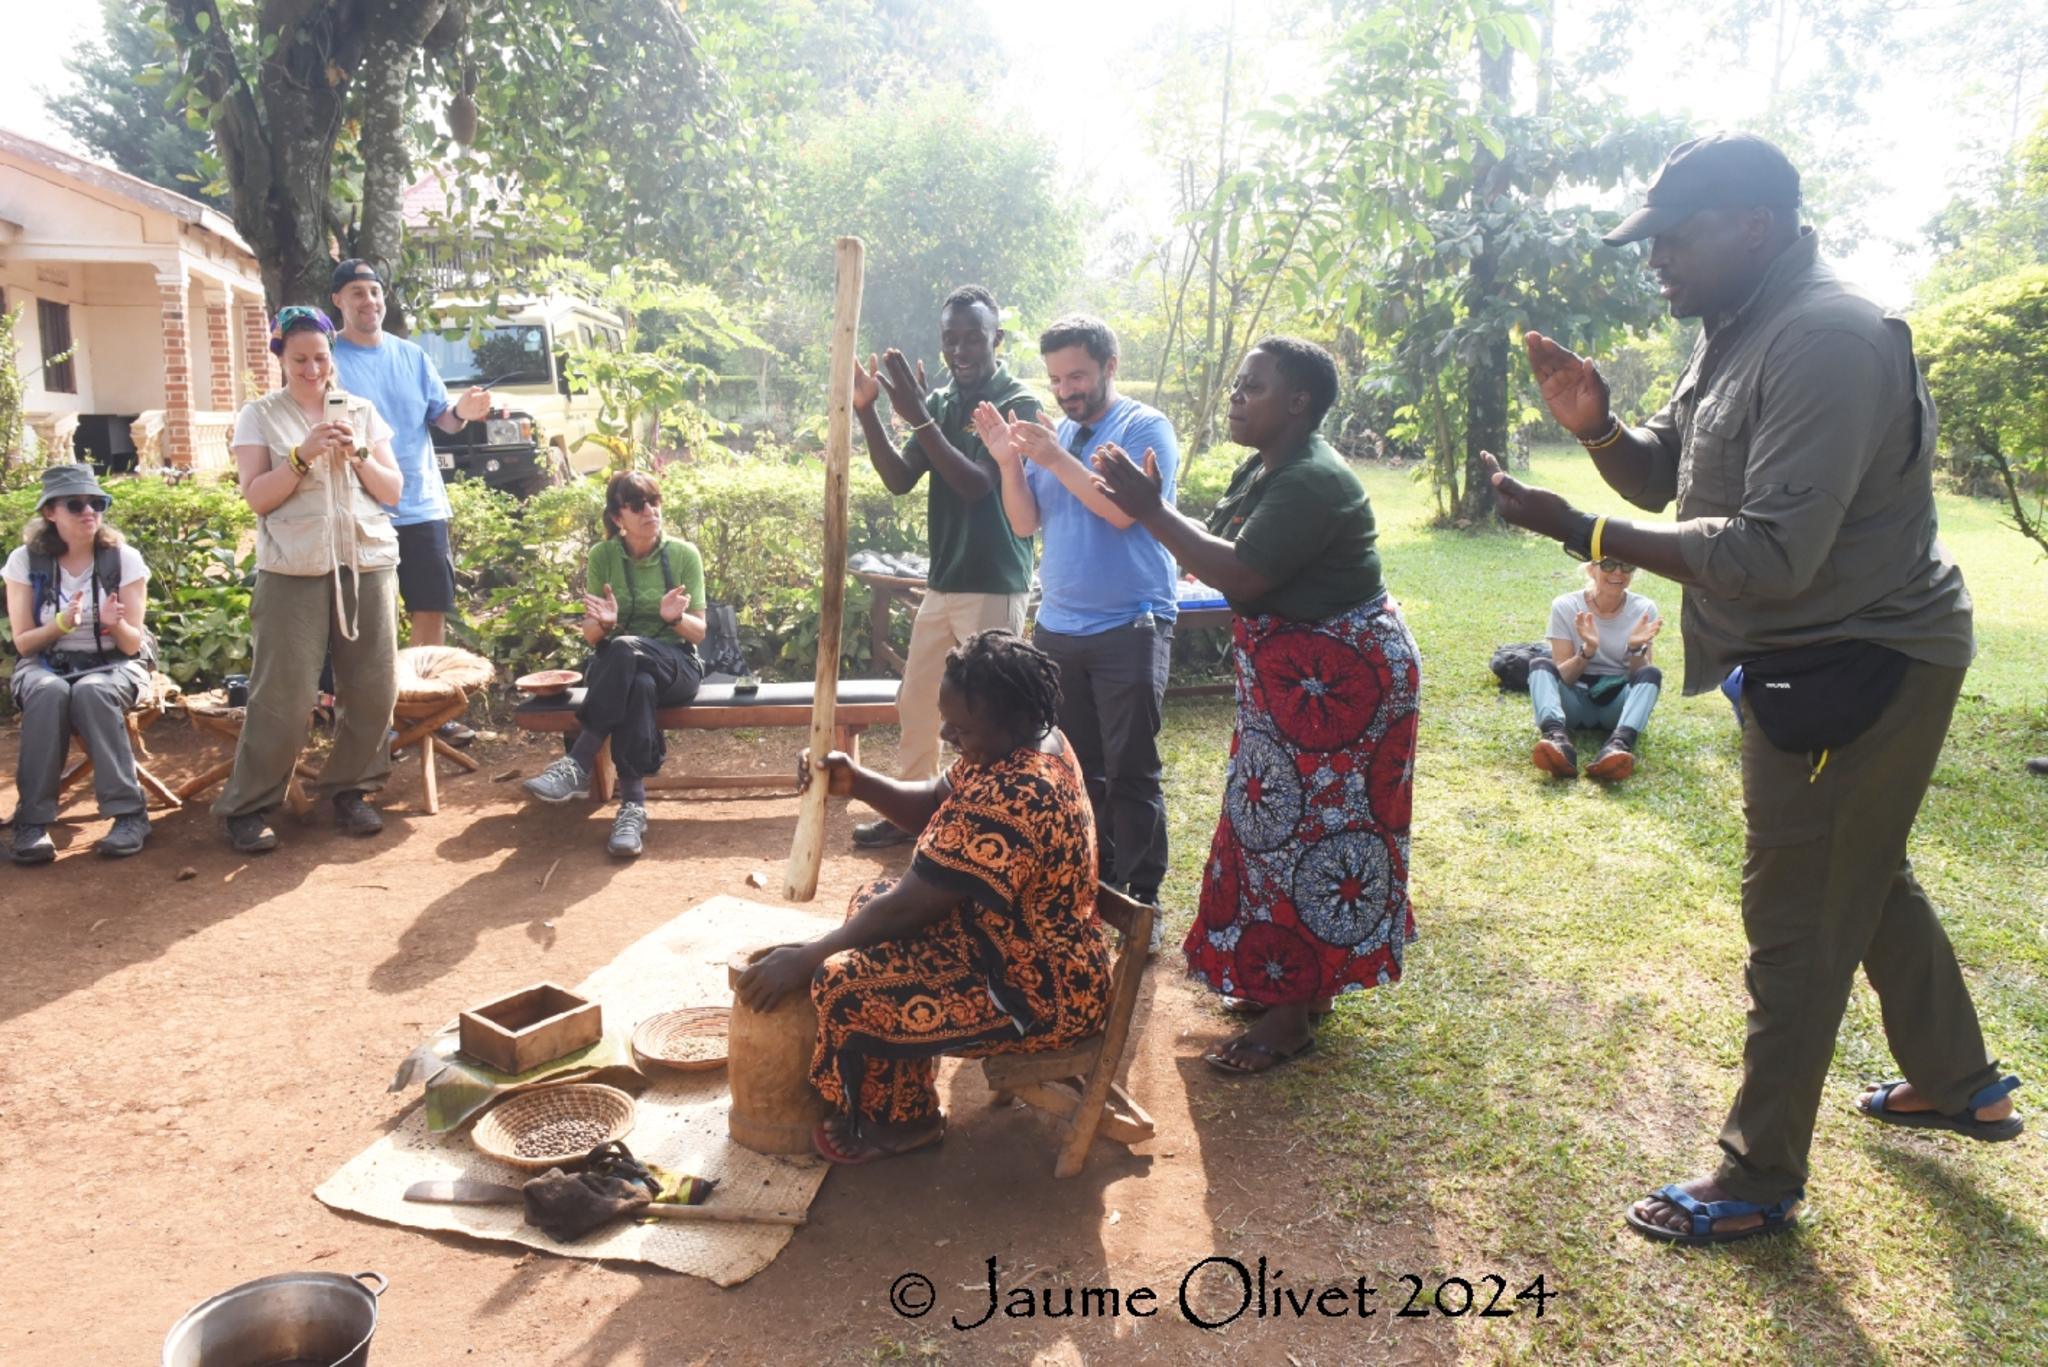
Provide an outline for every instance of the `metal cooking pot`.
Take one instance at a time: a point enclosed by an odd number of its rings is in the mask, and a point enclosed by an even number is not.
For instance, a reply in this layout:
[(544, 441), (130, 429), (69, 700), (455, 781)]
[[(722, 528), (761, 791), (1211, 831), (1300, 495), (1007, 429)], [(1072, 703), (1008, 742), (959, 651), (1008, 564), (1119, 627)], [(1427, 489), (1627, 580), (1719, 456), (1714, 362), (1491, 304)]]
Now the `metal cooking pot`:
[[(367, 1367), (370, 1343), (378, 1320), (378, 1299), (389, 1284), (379, 1272), (362, 1272), (349, 1276), (324, 1272), (297, 1272), (272, 1276), (245, 1283), (208, 1299), (186, 1313), (167, 1336), (161, 1367)], [(374, 1278), (374, 1289), (364, 1284)]]

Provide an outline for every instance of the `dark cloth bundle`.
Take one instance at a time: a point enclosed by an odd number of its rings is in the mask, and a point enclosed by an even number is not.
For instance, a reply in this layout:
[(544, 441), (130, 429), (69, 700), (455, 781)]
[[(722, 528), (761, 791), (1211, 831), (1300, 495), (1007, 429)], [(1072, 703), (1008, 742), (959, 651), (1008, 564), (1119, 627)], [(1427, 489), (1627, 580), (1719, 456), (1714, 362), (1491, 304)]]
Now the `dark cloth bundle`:
[(715, 1185), (715, 1180), (692, 1177), (676, 1178), (639, 1162), (622, 1141), (611, 1141), (593, 1148), (581, 1171), (572, 1175), (557, 1167), (523, 1184), (527, 1222), (561, 1243), (573, 1242), (605, 1225), (630, 1216), (660, 1197), (686, 1204), (701, 1204)]

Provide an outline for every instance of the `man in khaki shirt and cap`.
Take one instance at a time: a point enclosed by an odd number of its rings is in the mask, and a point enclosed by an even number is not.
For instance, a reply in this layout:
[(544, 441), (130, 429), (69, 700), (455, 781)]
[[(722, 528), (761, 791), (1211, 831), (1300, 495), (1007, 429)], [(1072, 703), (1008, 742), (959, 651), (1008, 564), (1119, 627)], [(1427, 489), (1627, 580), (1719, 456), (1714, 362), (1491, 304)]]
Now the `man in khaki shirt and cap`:
[(1867, 1088), (1856, 1105), (1875, 1121), (2002, 1141), (2021, 1131), (2009, 1095), (2018, 1079), (1998, 1077), (1950, 943), (1906, 859), (1907, 838), (1932, 774), (1973, 649), (1970, 599), (1959, 571), (1938, 540), (1931, 481), (1936, 422), (1905, 325), (1844, 285), (1820, 262), (1813, 230), (1798, 226), (1799, 175), (1775, 145), (1748, 134), (1715, 134), (1675, 148), (1636, 212), (1604, 239), (1612, 246), (1653, 238), (1648, 261), (1675, 318), (1701, 317), (1703, 330), (1669, 404), (1636, 428), (1610, 414), (1607, 387), (1595, 366), (1534, 331), (1525, 337), (1532, 368), (1554, 416), (1584, 444), (1605, 481), (1626, 500), (1655, 512), (1677, 501), (1675, 525), (1584, 514), (1550, 491), (1527, 487), (1491, 467), (1498, 508), (1507, 521), (1559, 540), (1581, 560), (1612, 555), (1681, 583), (1686, 694), (1705, 692), (1742, 670), (1744, 807), (1748, 834), (1742, 888), (1751, 1001), (1741, 1086), (1719, 1140), (1724, 1157), (1714, 1175), (1667, 1186), (1631, 1207), (1627, 1222), (1648, 1238), (1688, 1244), (1725, 1242), (1790, 1229), (1804, 1192), (1813, 1121), (1858, 963), (1880, 998), (1887, 1039), (1906, 1079)]

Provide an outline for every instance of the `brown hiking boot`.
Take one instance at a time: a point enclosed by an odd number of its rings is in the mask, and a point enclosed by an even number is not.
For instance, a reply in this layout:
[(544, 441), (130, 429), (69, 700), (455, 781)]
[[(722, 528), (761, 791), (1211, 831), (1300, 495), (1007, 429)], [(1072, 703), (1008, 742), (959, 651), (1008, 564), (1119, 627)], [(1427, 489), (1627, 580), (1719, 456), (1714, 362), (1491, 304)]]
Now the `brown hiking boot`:
[(1549, 726), (1542, 729), (1541, 737), (1531, 753), (1531, 761), (1539, 770), (1558, 778), (1576, 779), (1579, 774), (1575, 749), (1566, 730), (1560, 726)]
[(1588, 777), (1614, 783), (1625, 780), (1633, 774), (1636, 762), (1633, 750), (1637, 737), (1633, 730), (1619, 727), (1610, 737), (1586, 771)]

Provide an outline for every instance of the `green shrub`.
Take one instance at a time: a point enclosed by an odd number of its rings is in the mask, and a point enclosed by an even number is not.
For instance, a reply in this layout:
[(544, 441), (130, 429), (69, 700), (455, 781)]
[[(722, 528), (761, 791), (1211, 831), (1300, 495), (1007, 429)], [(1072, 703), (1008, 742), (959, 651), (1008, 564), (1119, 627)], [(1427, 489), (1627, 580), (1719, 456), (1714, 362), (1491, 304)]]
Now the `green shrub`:
[(2021, 529), (2038, 539), (2048, 538), (2048, 507), (2044, 507), (2043, 481), (2048, 479), (2048, 265), (2023, 269), (1948, 298), (1916, 319), (1918, 347), (1941, 420), (1941, 434), (1959, 474), (1996, 470), (1991, 488), (2004, 488)]

